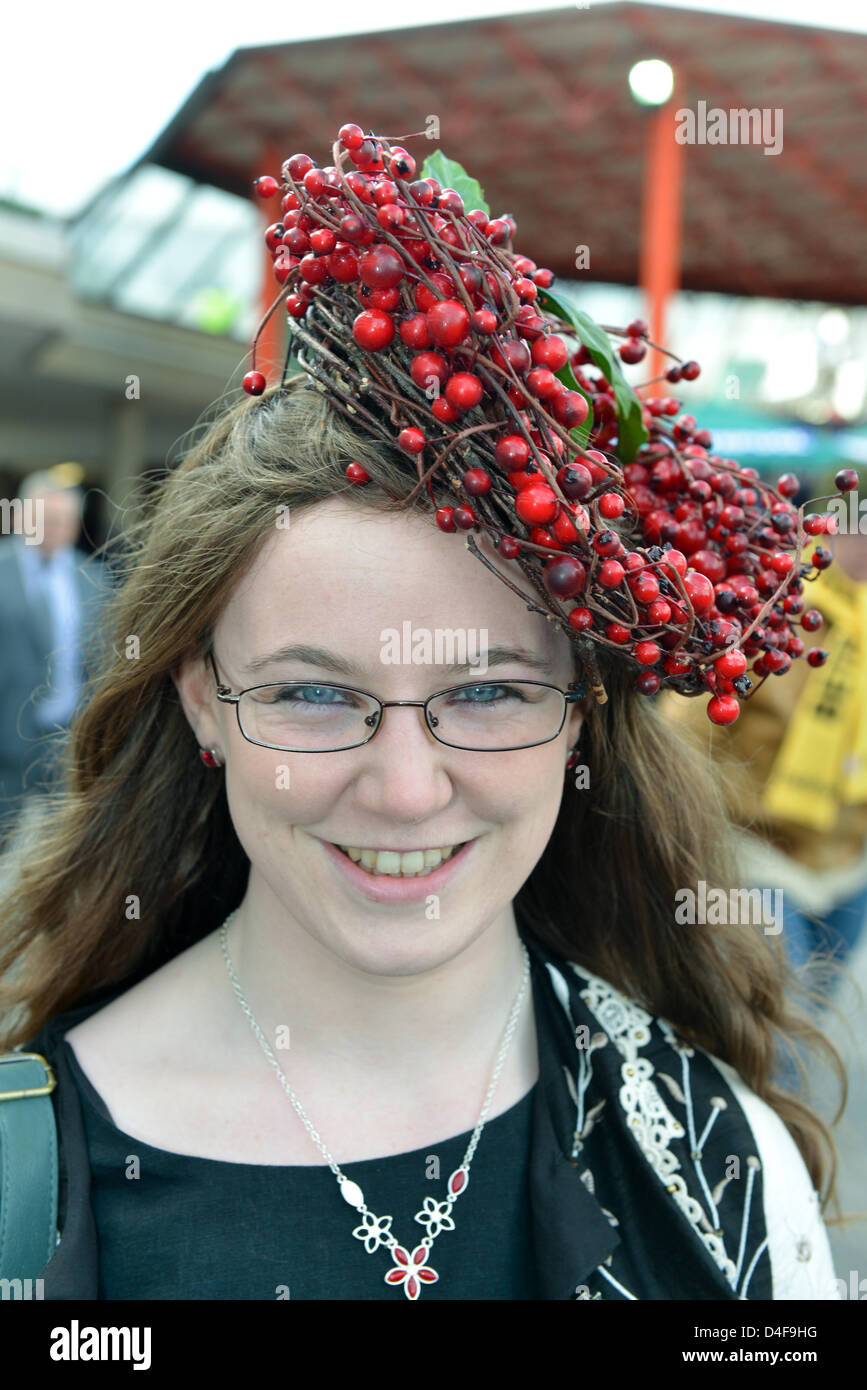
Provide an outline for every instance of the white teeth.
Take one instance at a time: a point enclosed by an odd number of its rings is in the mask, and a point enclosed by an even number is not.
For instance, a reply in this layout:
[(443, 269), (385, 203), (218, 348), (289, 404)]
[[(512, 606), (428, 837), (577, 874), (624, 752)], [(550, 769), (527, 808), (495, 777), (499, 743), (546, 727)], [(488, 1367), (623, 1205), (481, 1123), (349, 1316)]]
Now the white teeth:
[(444, 862), (454, 853), (455, 846), (412, 851), (401, 853), (393, 851), (369, 849), (347, 846), (339, 846), (354, 862), (375, 875), (410, 877), (425, 876)]

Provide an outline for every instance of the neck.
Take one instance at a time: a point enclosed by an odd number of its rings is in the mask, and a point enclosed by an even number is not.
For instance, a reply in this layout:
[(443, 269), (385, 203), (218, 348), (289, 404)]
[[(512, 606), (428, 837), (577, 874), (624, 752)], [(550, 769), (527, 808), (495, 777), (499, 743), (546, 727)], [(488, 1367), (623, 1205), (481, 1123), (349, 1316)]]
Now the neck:
[[(451, 1076), (478, 1075), (482, 1100), (523, 978), (524, 956), (511, 907), (486, 924), (449, 958), (412, 974), (374, 973), (351, 964), (294, 920), (252, 876), (247, 893), (227, 932), (227, 949), (246, 1001), (276, 1056), (301, 1072), (326, 1068), (350, 1082), (357, 1078), (369, 1085), (372, 1073), (380, 1088), (419, 1086)], [(501, 1074), (519, 1067), (529, 1086), (538, 1073), (530, 977)], [(247, 1047), (251, 1028), (230, 987), (226, 997), (226, 1043), (229, 1048)], [(281, 1054), (273, 1045), (279, 1027), (289, 1028), (289, 1051)]]

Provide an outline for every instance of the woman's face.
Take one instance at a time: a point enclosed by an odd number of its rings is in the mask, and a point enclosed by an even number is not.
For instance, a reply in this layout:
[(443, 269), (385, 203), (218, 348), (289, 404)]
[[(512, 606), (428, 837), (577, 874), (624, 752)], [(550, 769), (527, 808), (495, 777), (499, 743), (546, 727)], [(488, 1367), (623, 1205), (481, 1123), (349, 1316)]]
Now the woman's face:
[[(276, 924), (288, 919), (348, 963), (367, 971), (411, 974), (454, 956), (495, 923), (512, 923), (511, 902), (544, 851), (560, 808), (567, 757), (578, 736), (583, 714), (570, 704), (562, 732), (549, 743), (514, 751), (468, 751), (442, 745), (429, 733), (421, 708), (387, 707), (375, 738), (363, 746), (329, 753), (285, 753), (252, 744), (241, 735), (234, 707), (217, 701), (211, 664), (185, 663), (175, 678), (200, 746), (216, 746), (224, 757), (228, 804), (239, 839), (252, 864), (247, 897)], [(303, 512), (268, 537), (250, 571), (237, 585), (214, 630), (213, 648), (219, 678), (235, 693), (260, 683), (309, 680), (308, 698), (319, 700), (318, 681), (353, 687), (387, 700), (420, 700), (447, 687), (484, 681), (537, 680), (565, 688), (574, 678), (571, 643), (540, 614), (531, 611), (468, 551), (460, 534), (443, 534), (428, 517), (414, 513), (384, 515), (334, 498)], [(421, 852), (465, 845), (427, 876), (401, 877), (369, 872), (339, 849)], [(387, 645), (387, 631), (430, 634), (430, 664), (395, 661), (404, 651)], [(532, 600), (530, 583), (480, 536), (475, 543)], [(436, 632), (467, 633), (467, 653), (436, 646)], [(252, 669), (251, 663), (287, 645), (315, 649)], [(487, 646), (487, 670), (438, 665), (478, 655)], [(500, 661), (494, 649), (502, 646), (519, 652)], [(374, 868), (396, 868), (392, 859), (375, 861)], [(413, 871), (420, 860), (399, 861)]]

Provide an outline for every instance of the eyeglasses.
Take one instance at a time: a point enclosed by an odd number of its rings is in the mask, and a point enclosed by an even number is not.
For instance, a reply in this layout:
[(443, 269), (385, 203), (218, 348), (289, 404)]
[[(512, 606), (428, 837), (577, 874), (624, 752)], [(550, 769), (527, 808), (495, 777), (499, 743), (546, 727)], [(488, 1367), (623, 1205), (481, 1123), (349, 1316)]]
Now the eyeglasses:
[(469, 684), (438, 691), (423, 701), (382, 701), (366, 691), (314, 681), (270, 683), (249, 688), (235, 694), (219, 680), (212, 650), (208, 652), (216, 681), (218, 700), (235, 705), (240, 731), (247, 742), (287, 752), (331, 752), (360, 747), (373, 739), (381, 726), (383, 709), (392, 706), (413, 706), (423, 709), (427, 729), (443, 745), (470, 751), (513, 751), (553, 741), (563, 728), (568, 706), (585, 697), (583, 687), (571, 686), (566, 690), (540, 681), (514, 680)]

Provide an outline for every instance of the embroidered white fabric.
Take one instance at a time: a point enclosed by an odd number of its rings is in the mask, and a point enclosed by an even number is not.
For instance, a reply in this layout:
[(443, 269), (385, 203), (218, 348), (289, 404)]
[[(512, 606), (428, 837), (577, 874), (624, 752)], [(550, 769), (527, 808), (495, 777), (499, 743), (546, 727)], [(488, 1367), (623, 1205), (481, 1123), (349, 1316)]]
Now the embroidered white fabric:
[(744, 1112), (754, 1135), (763, 1170), (764, 1210), (772, 1275), (774, 1300), (840, 1300), (842, 1296), (837, 1285), (828, 1235), (819, 1209), (819, 1199), (797, 1145), (776, 1111), (754, 1093), (730, 1064), (706, 1052), (729, 1084)]

